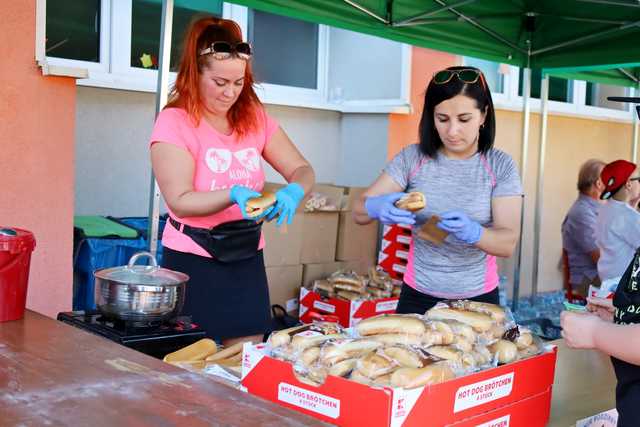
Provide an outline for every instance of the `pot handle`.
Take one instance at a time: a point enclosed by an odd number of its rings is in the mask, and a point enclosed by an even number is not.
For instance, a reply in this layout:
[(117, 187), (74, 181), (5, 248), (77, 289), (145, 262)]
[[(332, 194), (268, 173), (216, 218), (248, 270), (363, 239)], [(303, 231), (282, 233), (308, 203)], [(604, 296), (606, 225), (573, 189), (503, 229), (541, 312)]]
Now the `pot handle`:
[(141, 257), (146, 257), (150, 258), (150, 261), (151, 267), (156, 268), (158, 267), (156, 258), (155, 258), (153, 254), (147, 251), (142, 251), (134, 254), (130, 259), (127, 267), (130, 269), (133, 268), (138, 259), (143, 258)]

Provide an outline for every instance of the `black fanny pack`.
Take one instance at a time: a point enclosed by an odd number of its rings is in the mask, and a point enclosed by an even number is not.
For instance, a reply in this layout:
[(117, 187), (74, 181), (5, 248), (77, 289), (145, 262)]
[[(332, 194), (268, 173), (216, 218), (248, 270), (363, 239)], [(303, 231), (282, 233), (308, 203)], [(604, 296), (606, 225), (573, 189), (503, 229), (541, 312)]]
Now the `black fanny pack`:
[(214, 258), (225, 263), (249, 259), (257, 254), (260, 242), (262, 222), (258, 222), (251, 220), (241, 220), (224, 223), (210, 229), (194, 227), (181, 223), (170, 217), (169, 218), (170, 223), (178, 230), (188, 236)]

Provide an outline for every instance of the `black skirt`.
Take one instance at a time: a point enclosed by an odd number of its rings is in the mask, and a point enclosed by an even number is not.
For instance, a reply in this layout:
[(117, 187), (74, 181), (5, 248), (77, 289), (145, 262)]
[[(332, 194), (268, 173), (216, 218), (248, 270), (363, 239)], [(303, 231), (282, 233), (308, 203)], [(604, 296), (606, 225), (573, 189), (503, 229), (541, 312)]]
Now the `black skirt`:
[(208, 336), (216, 340), (268, 333), (271, 327), (270, 303), (266, 273), (262, 251), (258, 252), (255, 257), (235, 262), (223, 263), (211, 258), (177, 251), (164, 247), (162, 267), (188, 274), (190, 278), (186, 286), (186, 296), (182, 314), (192, 316), (192, 321), (207, 331)]
[[(405, 283), (403, 283), (396, 311), (396, 313), (406, 314), (413, 313), (423, 314), (428, 310), (436, 305), (438, 302), (446, 300), (445, 298), (441, 298), (422, 293), (413, 288)], [(499, 290), (497, 286), (490, 292), (473, 297), (467, 299), (471, 300), (495, 304), (499, 304)]]

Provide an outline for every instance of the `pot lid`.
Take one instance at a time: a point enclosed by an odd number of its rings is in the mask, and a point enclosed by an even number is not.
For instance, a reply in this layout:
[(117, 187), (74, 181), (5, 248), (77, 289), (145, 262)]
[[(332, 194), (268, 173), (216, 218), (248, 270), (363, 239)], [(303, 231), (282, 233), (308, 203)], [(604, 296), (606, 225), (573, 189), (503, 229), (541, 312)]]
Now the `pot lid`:
[[(155, 258), (150, 252), (138, 252), (132, 256), (127, 266), (120, 266), (97, 270), (94, 273), (95, 277), (107, 280), (119, 282), (124, 284), (135, 285), (175, 286), (188, 281), (190, 277), (183, 273), (164, 268), (158, 266)], [(149, 257), (151, 262), (149, 266), (135, 265), (136, 261), (142, 257)]]

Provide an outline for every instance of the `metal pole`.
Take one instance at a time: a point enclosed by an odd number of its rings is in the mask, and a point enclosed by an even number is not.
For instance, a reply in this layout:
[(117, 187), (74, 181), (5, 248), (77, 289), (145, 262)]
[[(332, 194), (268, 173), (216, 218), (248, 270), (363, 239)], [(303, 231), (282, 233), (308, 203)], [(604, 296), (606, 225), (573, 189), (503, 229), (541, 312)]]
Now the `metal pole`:
[[(174, 4), (174, 0), (162, 0), (162, 7), (161, 30), (160, 36), (159, 57), (156, 102), (156, 118), (167, 102), (169, 89), (168, 85), (172, 28)], [(148, 240), (149, 244), (149, 250), (155, 257), (157, 252), (159, 222), (160, 200), (160, 191), (152, 169), (151, 169), (149, 208)]]
[(542, 80), (541, 89), (541, 113), (540, 136), (540, 145), (538, 163), (535, 213), (534, 226), (534, 235), (532, 283), (531, 304), (535, 305), (538, 288), (539, 264), (540, 239), (543, 203), (543, 193), (544, 173), (547, 137), (548, 105), (549, 79), (549, 75), (544, 75)]
[[(530, 96), (531, 80), (531, 69), (527, 67), (523, 69), (523, 124), (522, 135), (521, 158), (521, 173), (523, 192), (525, 188), (527, 166), (529, 132), (530, 110), (529, 100)], [(520, 275), (522, 255), (522, 247), (524, 223), (525, 199), (523, 194), (521, 206), (520, 227), (520, 234), (516, 250), (516, 257), (514, 269), (514, 284), (512, 300), (512, 311), (517, 311), (520, 285)]]
[[(633, 105), (632, 106), (633, 123), (632, 128), (632, 162), (637, 164), (638, 158), (638, 142), (640, 130), (640, 121)], [(640, 84), (635, 90), (635, 96), (640, 95)]]

